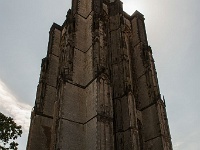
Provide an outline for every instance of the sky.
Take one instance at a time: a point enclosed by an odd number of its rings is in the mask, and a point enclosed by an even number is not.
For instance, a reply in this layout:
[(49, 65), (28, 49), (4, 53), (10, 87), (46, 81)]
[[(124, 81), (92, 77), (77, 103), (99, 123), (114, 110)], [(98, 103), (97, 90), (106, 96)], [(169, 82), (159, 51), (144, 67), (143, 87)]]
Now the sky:
[[(174, 150), (199, 150), (200, 144), (200, 116), (200, 99), (200, 77), (200, 45), (200, 21), (199, 17), (200, 11), (200, 0), (122, 0), (126, 12), (131, 15), (136, 10), (140, 11), (145, 17), (145, 22), (149, 44), (152, 48), (156, 66), (161, 93), (165, 96), (167, 112)], [(54, 22), (61, 25), (64, 21), (68, 10), (71, 6), (71, 0), (36, 0), (32, 1), (28, 0), (0, 0), (0, 27), (1, 31), (0, 36), (0, 111), (7, 115), (12, 116), (17, 123), (22, 125), (24, 133), (22, 137), (18, 139), (19, 144), (19, 150), (25, 150), (26, 146), (30, 120), (30, 114), (34, 105), (36, 89), (39, 79), (41, 59), (45, 57), (47, 50), (49, 29)]]

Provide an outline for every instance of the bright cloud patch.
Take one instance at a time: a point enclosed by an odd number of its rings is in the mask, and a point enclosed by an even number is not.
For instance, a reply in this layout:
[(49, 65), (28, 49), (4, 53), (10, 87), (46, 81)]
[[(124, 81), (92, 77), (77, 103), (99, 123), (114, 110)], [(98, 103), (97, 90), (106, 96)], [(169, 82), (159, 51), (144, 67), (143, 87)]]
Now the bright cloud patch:
[(22, 126), (24, 132), (28, 132), (29, 128), (30, 120), (31, 108), (32, 107), (28, 105), (20, 102), (14, 97), (10, 91), (2, 81), (0, 79), (0, 111), (6, 115), (10, 116), (14, 118), (14, 120), (17, 124)]

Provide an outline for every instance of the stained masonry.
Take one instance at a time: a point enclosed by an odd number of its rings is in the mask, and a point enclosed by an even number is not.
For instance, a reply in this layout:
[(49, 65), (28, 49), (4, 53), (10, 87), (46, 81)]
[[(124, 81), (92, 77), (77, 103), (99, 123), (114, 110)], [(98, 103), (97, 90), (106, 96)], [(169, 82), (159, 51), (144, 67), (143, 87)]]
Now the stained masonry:
[(35, 105), (32, 112), (30, 129), (27, 150), (172, 150), (171, 140), (164, 101), (161, 99), (152, 51), (147, 40), (143, 15), (137, 11), (131, 16), (124, 12), (121, 0), (72, 0), (72, 8), (68, 11), (65, 22), (60, 26), (54, 23), (51, 28), (49, 34), (49, 40), (47, 56), (42, 60), (41, 71), (36, 97)]

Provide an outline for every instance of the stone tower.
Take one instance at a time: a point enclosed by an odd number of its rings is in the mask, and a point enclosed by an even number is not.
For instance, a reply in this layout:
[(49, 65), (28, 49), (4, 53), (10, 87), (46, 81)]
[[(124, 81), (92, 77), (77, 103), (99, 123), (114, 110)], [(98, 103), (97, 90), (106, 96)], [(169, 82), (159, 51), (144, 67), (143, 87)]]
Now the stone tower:
[(119, 0), (72, 0), (72, 8), (68, 12), (62, 27), (54, 23), (51, 28), (49, 34), (49, 40), (47, 56), (42, 60), (41, 71), (36, 97), (35, 105), (32, 114), (27, 150), (172, 150), (171, 140), (166, 113), (165, 104), (161, 98), (158, 83), (151, 47), (148, 46), (143, 15), (137, 11), (131, 16), (123, 11), (122, 2)]

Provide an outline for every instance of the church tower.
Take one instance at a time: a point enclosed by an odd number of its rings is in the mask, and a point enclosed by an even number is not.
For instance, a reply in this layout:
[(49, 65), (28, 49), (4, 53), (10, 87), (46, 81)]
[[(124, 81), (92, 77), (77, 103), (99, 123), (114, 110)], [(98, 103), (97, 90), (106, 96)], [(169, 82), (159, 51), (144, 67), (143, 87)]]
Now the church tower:
[(151, 48), (148, 44), (145, 28), (144, 17), (141, 13), (137, 11), (130, 16), (123, 11), (123, 3), (119, 0), (72, 0), (72, 7), (68, 12), (65, 20), (62, 26), (53, 23), (49, 33), (49, 41), (47, 55), (42, 61), (40, 78), (37, 90), (35, 105), (31, 117), (31, 122), (27, 150), (172, 150), (171, 140), (165, 106), (165, 102), (161, 98), (158, 83), (157, 75)]

